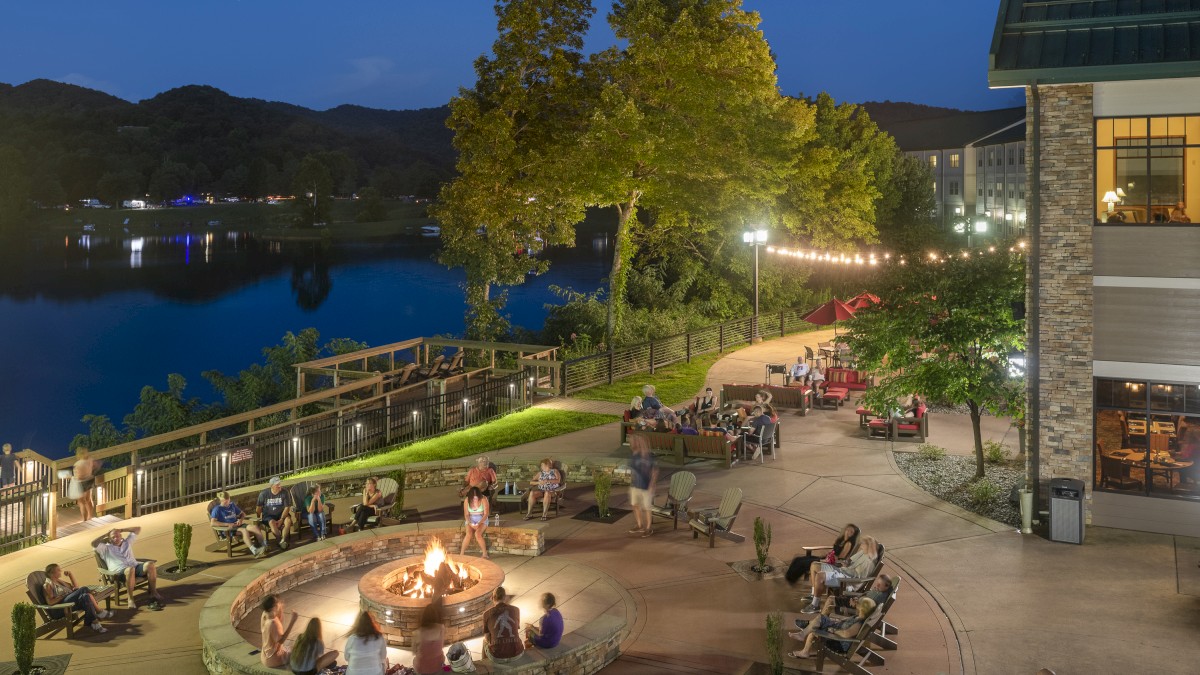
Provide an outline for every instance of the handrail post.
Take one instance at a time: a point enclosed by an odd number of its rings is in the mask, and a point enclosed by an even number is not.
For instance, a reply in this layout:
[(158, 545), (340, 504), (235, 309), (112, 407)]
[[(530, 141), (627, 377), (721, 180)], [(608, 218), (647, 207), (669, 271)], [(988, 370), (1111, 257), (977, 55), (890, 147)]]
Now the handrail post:
[(786, 335), (785, 330), (785, 312), (781, 310), (780, 315), (780, 337), (784, 337)]
[(718, 353), (723, 353), (724, 349), (724, 334), (725, 324), (719, 324), (718, 349)]
[(615, 359), (614, 350), (610, 348), (608, 352), (607, 365), (607, 383), (611, 385), (614, 380), (614, 375)]
[(391, 394), (384, 396), (385, 422), (385, 443), (390, 445), (392, 438), (392, 419)]
[(56, 474), (52, 473), (47, 479), (48, 501), (47, 534), (48, 540), (52, 540), (57, 539), (57, 530), (58, 520), (57, 515), (58, 487)]
[(686, 362), (690, 363), (691, 359), (692, 337), (691, 332), (685, 333), (686, 343)]
[(654, 341), (649, 342), (649, 372), (652, 376), (655, 372)]
[(127, 495), (127, 518), (135, 517), (138, 511), (135, 503), (140, 497), (137, 491), (139, 484), (137, 480), (137, 474), (141, 471), (140, 464), (139, 452), (135, 450), (130, 453), (130, 476), (132, 476), (131, 482), (128, 486)]
[(561, 395), (566, 396), (567, 394), (567, 362), (561, 362), (561, 390), (560, 388)]

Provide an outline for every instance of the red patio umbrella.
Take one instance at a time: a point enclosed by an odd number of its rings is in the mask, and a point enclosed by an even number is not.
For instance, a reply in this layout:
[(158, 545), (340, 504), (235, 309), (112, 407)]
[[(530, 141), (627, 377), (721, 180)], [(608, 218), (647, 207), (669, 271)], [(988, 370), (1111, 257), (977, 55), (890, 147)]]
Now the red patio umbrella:
[(880, 298), (877, 296), (868, 292), (863, 292), (846, 302), (852, 309), (857, 310), (872, 304), (876, 304), (880, 302)]
[(833, 324), (837, 321), (846, 320), (854, 316), (855, 309), (843, 301), (833, 298), (828, 302), (820, 306), (802, 319), (805, 321), (820, 325), (828, 325)]

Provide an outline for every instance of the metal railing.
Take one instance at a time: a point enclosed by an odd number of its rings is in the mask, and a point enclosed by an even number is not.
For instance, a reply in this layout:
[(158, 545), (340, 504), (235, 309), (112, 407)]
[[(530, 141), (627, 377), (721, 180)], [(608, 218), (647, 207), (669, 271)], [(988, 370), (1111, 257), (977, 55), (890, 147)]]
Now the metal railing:
[(0, 554), (4, 554), (46, 541), (49, 537), (52, 506), (50, 502), (49, 474), (44, 472), (31, 480), (0, 490)]
[[(737, 319), (660, 339), (628, 346), (561, 362), (561, 394), (566, 395), (641, 373), (653, 374), (657, 369), (679, 362), (690, 362), (693, 357), (714, 352), (722, 352), (731, 347), (751, 343), (755, 334), (754, 316)], [(808, 310), (788, 309), (777, 313), (759, 314), (759, 336), (782, 336), (812, 327), (802, 319)]]

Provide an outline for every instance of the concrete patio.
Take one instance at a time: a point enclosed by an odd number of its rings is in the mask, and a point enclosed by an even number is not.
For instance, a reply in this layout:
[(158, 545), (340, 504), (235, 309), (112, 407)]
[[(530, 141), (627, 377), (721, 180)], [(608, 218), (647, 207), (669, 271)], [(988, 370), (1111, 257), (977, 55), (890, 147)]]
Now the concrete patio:
[[(915, 450), (916, 444), (865, 439), (851, 407), (784, 414), (778, 458), (724, 470), (701, 463), (686, 467), (699, 476), (695, 506), (716, 505), (725, 486), (742, 486), (746, 497), (735, 530), (749, 535), (756, 515), (774, 526), (773, 557), (787, 560), (804, 544), (827, 544), (845, 522), (854, 522), (887, 545), (887, 570), (905, 580), (889, 619), (900, 627), (898, 651), (886, 652), (887, 664), (871, 670), (880, 673), (1033, 673), (1046, 666), (1060, 673), (1192, 672), (1200, 650), (1193, 638), (1200, 612), (1200, 541), (1091, 527), (1084, 546), (1053, 543), (963, 511), (916, 488), (896, 468), (890, 452)], [(568, 623), (594, 612), (625, 611), (632, 627), (619, 658), (604, 673), (741, 673), (765, 658), (765, 613), (798, 609), (797, 591), (780, 578), (746, 581), (728, 564), (754, 558), (754, 544), (719, 541), (715, 549), (660, 520), (652, 538), (627, 536), (632, 517), (610, 526), (570, 518), (593, 503), (589, 488), (576, 487), (560, 516), (547, 523), (545, 556), (534, 561), (496, 558), (507, 570), (533, 564), (525, 581), (515, 581), (524, 620), (533, 618), (537, 592), (558, 590), (546, 571), (580, 565), (614, 580), (621, 600), (612, 602), (569, 590), (559, 597)], [(71, 673), (144, 672), (203, 673), (196, 630), (199, 608), (211, 590), (247, 565), (247, 556), (228, 559), (214, 548), (207, 528), (196, 527), (191, 558), (216, 563), (199, 574), (162, 585), (171, 602), (162, 613), (120, 609), (103, 636), (82, 628), (73, 641), (60, 636), (39, 640), (37, 655), (70, 654)], [(63, 563), (85, 584), (97, 578), (88, 543), (98, 532), (83, 532), (0, 558), (0, 596), (9, 605), (24, 598), (25, 575), (52, 562)], [(708, 383), (761, 381), (764, 362), (790, 363), (803, 348), (832, 336), (825, 331), (769, 341), (737, 351), (713, 365)], [(622, 456), (614, 424), (492, 453), (503, 456)], [(172, 560), (170, 530), (174, 522), (207, 523), (202, 504), (130, 520), (146, 532), (136, 548), (139, 556)], [(341, 576), (295, 600), (326, 618), (326, 639), (336, 647), (352, 577)], [(938, 415), (931, 419), (930, 442), (964, 454), (970, 450), (970, 424), (966, 416)], [(453, 517), (457, 507), (449, 489), (409, 490), (408, 501), (427, 521)], [(984, 435), (1015, 447), (1017, 439), (1004, 420), (984, 419)], [(674, 466), (665, 463), (657, 491), (661, 499)], [(1, 640), (0, 660), (11, 659), (11, 641)], [(627, 508), (624, 490), (615, 490), (613, 506)], [(246, 626), (246, 639), (254, 641), (254, 626)], [(347, 512), (342, 504), (336, 520), (343, 523)]]

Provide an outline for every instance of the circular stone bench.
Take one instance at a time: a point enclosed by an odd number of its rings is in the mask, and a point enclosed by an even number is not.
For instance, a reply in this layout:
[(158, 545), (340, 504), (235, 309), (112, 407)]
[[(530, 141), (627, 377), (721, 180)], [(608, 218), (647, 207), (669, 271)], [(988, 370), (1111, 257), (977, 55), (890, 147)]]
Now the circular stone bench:
[[(282, 552), (260, 561), (236, 575), (216, 589), (202, 608), (199, 621), (203, 660), (209, 672), (220, 675), (232, 674), (275, 675), (285, 671), (263, 667), (257, 654), (251, 655), (255, 648), (234, 629), (250, 613), (257, 611), (264, 596), (283, 592), (337, 572), (423, 553), (430, 539), (438, 536), (449, 550), (456, 550), (464, 531), (458, 520), (379, 528), (340, 536)], [(505, 664), (491, 664), (486, 661), (477, 662), (480, 672), (538, 673), (547, 671), (581, 673), (595, 672), (617, 657), (619, 645), (626, 632), (626, 621), (622, 618), (603, 615), (564, 636), (561, 645), (551, 650), (533, 649), (515, 661)], [(489, 548), (492, 552), (535, 557), (544, 553), (545, 541), (541, 526), (531, 525), (524, 527), (493, 527), (488, 530)]]

